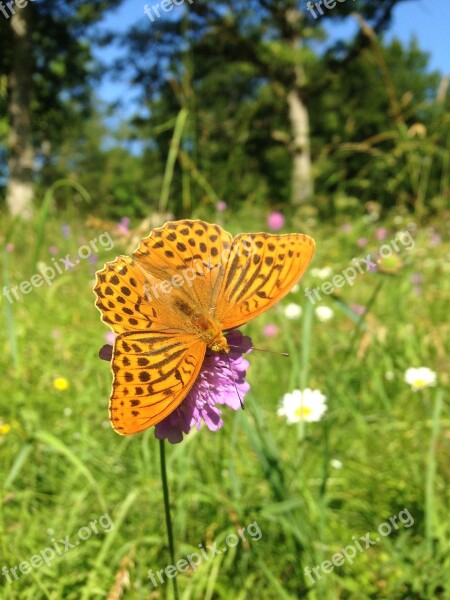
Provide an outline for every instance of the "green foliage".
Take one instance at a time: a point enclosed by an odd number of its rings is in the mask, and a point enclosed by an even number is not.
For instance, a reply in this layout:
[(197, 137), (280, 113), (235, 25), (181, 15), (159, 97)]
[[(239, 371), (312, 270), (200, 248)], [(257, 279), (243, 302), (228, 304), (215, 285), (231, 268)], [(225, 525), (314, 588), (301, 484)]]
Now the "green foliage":
[[(108, 3), (101, 0), (90, 2), (88, 7), (78, 0), (67, 0), (63, 4), (57, 0), (47, 0), (43, 2), (30, 2), (21, 9), (26, 19), (29, 34), (31, 39), (30, 78), (27, 82), (30, 96), (29, 112), (34, 146), (38, 160), (42, 167), (42, 179), (47, 187), (54, 178), (53, 163), (57, 158), (62, 144), (77, 135), (91, 110), (91, 84), (96, 74), (93, 69), (94, 63), (91, 50), (92, 42), (88, 28), (101, 19), (107, 11), (119, 5), (122, 0), (114, 0)], [(7, 19), (1, 15), (0, 23), (0, 155), (5, 155), (7, 146), (5, 124), (2, 120), (7, 114), (7, 96), (3, 92), (12, 70), (14, 51), (11, 18)], [(67, 171), (60, 176), (67, 177)]]
[[(438, 416), (439, 402), (448, 373), (447, 307), (450, 291), (446, 256), (450, 250), (448, 233), (441, 222), (444, 243), (432, 247), (428, 230), (416, 233), (414, 250), (399, 254), (405, 266), (394, 276), (368, 272), (334, 296), (324, 296), (319, 305), (330, 305), (336, 313), (329, 323), (319, 323), (303, 291), (324, 284), (309, 270), (301, 289), (245, 328), (257, 347), (290, 352), (290, 359), (254, 352), (249, 356), (251, 391), (246, 400), (246, 411), (225, 410), (223, 430), (192, 432), (181, 445), (166, 448), (177, 559), (215, 542), (222, 548), (227, 535), (257, 521), (263, 538), (240, 545), (177, 576), (182, 598), (299, 598), (305, 586), (313, 600), (343, 599), (432, 600), (449, 596), (448, 456), (450, 414), (445, 394)], [(0, 436), (2, 502), (0, 506), (0, 566), (13, 567), (68, 535), (73, 544), (80, 529), (107, 512), (115, 528), (94, 536), (10, 584), (0, 577), (0, 596), (10, 599), (107, 598), (116, 580), (127, 587), (123, 597), (139, 600), (171, 597), (169, 584), (153, 588), (147, 574), (169, 564), (164, 523), (157, 442), (150, 431), (131, 438), (118, 437), (108, 425), (107, 402), (111, 380), (110, 367), (96, 356), (106, 331), (93, 304), (92, 284), (95, 267), (86, 260), (10, 305), (2, 295), (7, 322), (13, 325), (19, 362), (13, 362), (11, 339), (2, 326), (2, 367), (10, 376), (4, 380), (0, 420), (12, 430)], [(390, 214), (385, 223), (365, 223), (354, 218), (351, 234), (321, 224), (307, 230), (316, 238), (318, 251), (312, 267), (331, 266), (336, 274), (348, 267), (352, 258), (379, 249), (374, 230), (384, 224), (390, 243), (402, 216)], [(275, 414), (281, 395), (304, 385), (320, 390), (327, 395), (329, 409), (321, 422), (308, 424), (302, 434)], [(407, 507), (415, 524), (399, 529), (312, 584), (302, 569), (317, 566), (369, 531), (374, 540), (378, 526)], [(49, 246), (58, 246), (57, 257), (75, 254), (82, 236), (86, 244), (103, 230), (86, 230), (72, 210), (47, 220), (40, 259), (50, 265)], [(35, 223), (18, 228), (8, 240), (16, 245), (2, 266), (9, 287), (31, 278), (35, 236)], [(422, 393), (413, 393), (403, 381), (404, 369), (425, 364), (439, 373), (440, 384)], [(246, 206), (246, 213), (224, 216), (226, 228), (234, 232), (243, 229), (264, 230), (262, 218)], [(288, 322), (282, 310), (291, 301), (303, 306), (302, 319)], [(126, 251), (116, 238), (116, 247), (98, 252), (98, 266)], [(273, 322), (281, 329), (276, 338), (264, 339), (263, 327)], [(414, 290), (410, 275), (420, 272), (424, 278), (419, 296)], [(66, 377), (70, 388), (60, 392), (52, 385), (56, 377)], [(369, 307), (362, 323), (352, 309), (354, 303)], [(62, 237), (60, 225), (71, 222), (71, 238)], [(360, 251), (356, 240), (363, 235), (369, 239), (368, 247)], [(330, 460), (342, 461), (338, 470)]]

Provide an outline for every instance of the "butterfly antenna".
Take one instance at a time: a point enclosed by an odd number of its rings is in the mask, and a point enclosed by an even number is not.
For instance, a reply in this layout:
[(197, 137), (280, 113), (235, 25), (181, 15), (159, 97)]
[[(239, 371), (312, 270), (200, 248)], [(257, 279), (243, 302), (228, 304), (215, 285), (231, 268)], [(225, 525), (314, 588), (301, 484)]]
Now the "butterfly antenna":
[(242, 409), (245, 410), (245, 407), (242, 399), (239, 393), (239, 391), (237, 387), (236, 382), (234, 378), (230, 360), (228, 354), (225, 354), (226, 358), (228, 362), (231, 376), (236, 392), (237, 395), (239, 399), (240, 403)]
[[(289, 357), (290, 356), (289, 353), (274, 351), (273, 350), (254, 348), (253, 346), (252, 351), (256, 351), (265, 352), (285, 357)], [(228, 345), (231, 348), (242, 349), (238, 346)]]

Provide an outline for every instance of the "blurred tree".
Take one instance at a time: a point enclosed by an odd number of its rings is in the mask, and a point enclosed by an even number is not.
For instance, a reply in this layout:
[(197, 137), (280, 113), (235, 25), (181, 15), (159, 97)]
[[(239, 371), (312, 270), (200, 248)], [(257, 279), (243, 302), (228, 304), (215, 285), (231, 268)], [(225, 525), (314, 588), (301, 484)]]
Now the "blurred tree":
[[(325, 19), (340, 19), (356, 9), (370, 22), (376, 32), (382, 31), (388, 27), (394, 6), (403, 0), (360, 0), (356, 2), (338, 2), (329, 10), (319, 3), (307, 3), (306, 13), (299, 0), (218, 0), (213, 3), (201, 0), (186, 5), (186, 12), (175, 7), (170, 17), (157, 19), (147, 4), (150, 21), (133, 29), (127, 37), (130, 54), (119, 66), (132, 69), (134, 82), (140, 85), (154, 115), (168, 118), (167, 104), (174, 110), (188, 100), (186, 81), (196, 97), (189, 107), (195, 111), (193, 129), (194, 134), (210, 137), (201, 125), (203, 118), (216, 123), (215, 131), (223, 137), (215, 139), (217, 148), (224, 137), (236, 136), (231, 130), (236, 126), (239, 141), (256, 151), (245, 155), (249, 163), (265, 164), (270, 154), (271, 170), (276, 171), (279, 180), (286, 170), (282, 157), (286, 153), (291, 166), (290, 197), (292, 204), (301, 204), (311, 198), (313, 189), (309, 110), (326, 88), (337, 71), (347, 67), (369, 43), (366, 36), (359, 34), (349, 42), (340, 42), (322, 59), (312, 51), (312, 43), (323, 36), (322, 25)], [(277, 116), (287, 116), (289, 126), (287, 132), (277, 128)], [(168, 99), (175, 89), (178, 93), (175, 102)], [(257, 139), (264, 141), (261, 148), (255, 148)], [(189, 147), (195, 149), (195, 135)], [(269, 109), (275, 112), (275, 118), (270, 118)], [(256, 131), (256, 127), (265, 127), (266, 131)], [(241, 119), (247, 118), (246, 130)], [(220, 106), (224, 112), (215, 112)], [(153, 34), (147, 35), (150, 26)]]
[(12, 214), (27, 217), (31, 215), (33, 192), (33, 166), (35, 162), (35, 148), (39, 148), (43, 163), (51, 161), (51, 153), (64, 137), (65, 132), (76, 127), (85, 116), (89, 106), (88, 79), (93, 75), (88, 28), (102, 17), (106, 11), (119, 5), (122, 0), (93, 0), (88, 3), (78, 0), (47, 0), (43, 2), (25, 2), (22, 9), (12, 2), (10, 9), (3, 5), (0, 21), (0, 77), (7, 76), (7, 96), (0, 101), (8, 116), (8, 132), (0, 140), (6, 147), (8, 163), (6, 198), (7, 206)]
[[(422, 180), (428, 176), (428, 194), (437, 194), (442, 184), (440, 170), (445, 162), (444, 151), (449, 133), (448, 119), (442, 118), (449, 106), (445, 90), (439, 100), (440, 73), (428, 71), (428, 55), (420, 50), (414, 39), (406, 49), (396, 38), (390, 44), (383, 46), (379, 40), (374, 40), (376, 47), (366, 48), (346, 66), (345, 73), (336, 73), (329, 81), (329, 85), (311, 107), (312, 136), (321, 196), (329, 199), (336, 195), (354, 197), (363, 200), (375, 200), (387, 208), (399, 203), (414, 206)], [(430, 177), (426, 174), (428, 162), (432, 162)], [(329, 208), (329, 200), (325, 200), (325, 209)]]

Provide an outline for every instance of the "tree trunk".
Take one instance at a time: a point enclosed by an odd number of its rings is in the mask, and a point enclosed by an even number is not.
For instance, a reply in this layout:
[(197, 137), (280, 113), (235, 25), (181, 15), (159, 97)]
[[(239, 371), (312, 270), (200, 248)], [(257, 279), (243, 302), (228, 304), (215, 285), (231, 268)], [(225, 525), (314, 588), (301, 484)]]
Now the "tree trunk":
[[(313, 193), (313, 183), (310, 146), (309, 116), (307, 107), (302, 96), (302, 90), (305, 83), (305, 73), (299, 57), (292, 76), (292, 80), (287, 91), (287, 99), (291, 129), (292, 180), (291, 185), (291, 204), (295, 206), (306, 203), (311, 200)], [(302, 30), (305, 23), (305, 15), (297, 8), (290, 7), (285, 10), (284, 15), (286, 42), (292, 49), (298, 55), (302, 48)]]
[(299, 205), (310, 201), (313, 193), (313, 185), (310, 150), (309, 116), (307, 108), (304, 103), (298, 90), (291, 90), (287, 97), (292, 136), (292, 176), (291, 201), (292, 205)]
[(17, 11), (12, 17), (10, 23), (12, 30), (12, 66), (8, 81), (8, 112), (9, 122), (8, 145), (8, 181), (6, 193), (6, 202), (11, 214), (28, 220), (32, 214), (33, 184), (33, 170), (34, 154), (31, 135), (30, 105), (32, 61), (31, 46), (31, 33), (29, 12), (25, 8)]

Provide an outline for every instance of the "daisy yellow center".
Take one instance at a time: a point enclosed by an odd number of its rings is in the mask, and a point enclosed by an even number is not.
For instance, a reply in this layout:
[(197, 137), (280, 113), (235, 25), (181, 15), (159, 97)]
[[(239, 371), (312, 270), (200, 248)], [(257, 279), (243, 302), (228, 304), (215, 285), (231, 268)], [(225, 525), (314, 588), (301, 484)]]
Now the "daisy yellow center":
[(426, 387), (427, 383), (425, 380), (421, 379), (418, 379), (414, 381), (415, 388), (416, 387), (418, 388), (422, 388)]
[(295, 411), (295, 415), (300, 418), (303, 418), (309, 416), (312, 412), (311, 408), (306, 406), (300, 405)]

